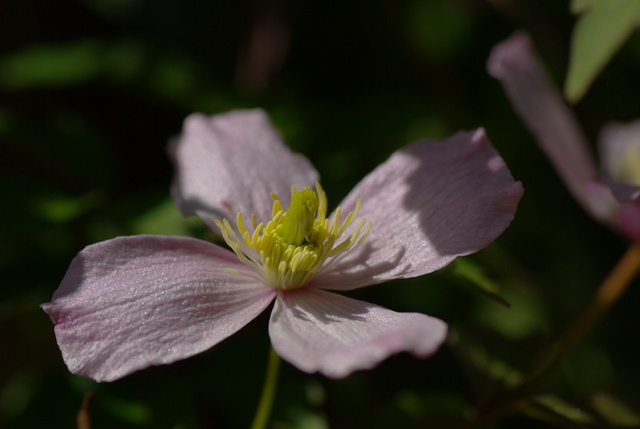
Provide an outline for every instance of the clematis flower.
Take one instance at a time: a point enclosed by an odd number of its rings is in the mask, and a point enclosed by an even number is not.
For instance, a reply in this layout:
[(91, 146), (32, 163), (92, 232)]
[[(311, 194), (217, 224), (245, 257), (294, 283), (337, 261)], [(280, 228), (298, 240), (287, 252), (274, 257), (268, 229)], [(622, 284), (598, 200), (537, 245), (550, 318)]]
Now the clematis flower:
[(529, 37), (523, 33), (517, 33), (492, 49), (488, 64), (488, 72), (501, 82), (515, 109), (533, 134), (571, 193), (591, 216), (618, 231), (632, 241), (640, 241), (640, 121), (627, 124), (609, 124), (603, 128), (598, 144), (602, 166), (598, 168), (577, 120), (547, 76), (535, 55)]
[(169, 147), (177, 169), (172, 191), (177, 203), (186, 215), (195, 214), (220, 233), (231, 250), (194, 238), (150, 235), (120, 237), (86, 247), (75, 257), (51, 302), (42, 305), (55, 324), (55, 334), (65, 362), (72, 373), (102, 381), (111, 381), (148, 366), (171, 363), (207, 350), (243, 327), (274, 302), (269, 324), (269, 336), (277, 354), (304, 372), (318, 372), (337, 379), (357, 370), (371, 368), (390, 355), (404, 351), (423, 358), (434, 353), (446, 338), (447, 328), (443, 321), (420, 313), (399, 313), (335, 293), (391, 280), (418, 276), (438, 270), (458, 256), (473, 253), (491, 243), (511, 222), (523, 188), (515, 181), (481, 130), (459, 133), (444, 141), (423, 140), (400, 150), (361, 181), (331, 215), (316, 171), (305, 157), (289, 151), (260, 109), (207, 117), (197, 113), (186, 119), (183, 134)]

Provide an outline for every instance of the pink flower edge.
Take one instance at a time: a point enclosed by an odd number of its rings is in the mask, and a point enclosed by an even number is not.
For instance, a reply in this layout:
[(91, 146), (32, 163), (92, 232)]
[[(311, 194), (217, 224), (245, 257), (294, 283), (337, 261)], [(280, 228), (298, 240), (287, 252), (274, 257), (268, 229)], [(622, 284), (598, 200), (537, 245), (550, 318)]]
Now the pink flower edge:
[(577, 201), (595, 218), (606, 223), (612, 223), (615, 217), (616, 203), (609, 192), (592, 192), (595, 188), (588, 186), (589, 182), (598, 178), (598, 172), (594, 158), (589, 151), (587, 142), (577, 120), (547, 75), (542, 65), (536, 56), (529, 36), (522, 32), (517, 32), (503, 42), (495, 46), (490, 55), (487, 66), (489, 74), (499, 80), (516, 111), (530, 130), (564, 182)]
[(313, 186), (319, 179), (317, 172), (307, 158), (290, 150), (283, 142), (279, 132), (272, 126), (266, 113), (259, 109), (239, 110), (211, 116), (195, 113), (186, 118), (182, 134), (170, 143), (169, 152), (176, 169), (172, 190), (173, 198), (186, 215), (196, 214), (217, 232), (212, 220), (226, 218), (233, 221), (239, 211), (249, 216), (255, 213), (259, 222), (270, 220), (272, 205), (270, 193), (274, 193), (287, 202), (293, 185), (300, 189)]
[(314, 287), (338, 290), (348, 290), (394, 279), (416, 277), (441, 269), (457, 257), (474, 253), (490, 244), (505, 230), (512, 220), (523, 191), (521, 183), (514, 180), (502, 159), (491, 145), (483, 129), (468, 132), (460, 132), (445, 140), (422, 140), (399, 150), (361, 181), (340, 205), (343, 211), (352, 210), (359, 198), (362, 203), (360, 216), (372, 221), (372, 228), (364, 245), (347, 255), (329, 270), (317, 276), (311, 283)]
[(170, 363), (194, 355), (210, 348), (237, 331), (258, 315), (274, 300), (275, 291), (246, 277), (227, 273), (224, 268), (245, 269), (233, 253), (207, 242), (185, 237), (134, 236), (117, 238), (89, 246), (75, 257), (51, 302), (41, 305), (55, 323), (55, 334), (65, 362), (72, 373), (91, 378), (97, 381), (112, 381), (145, 367)]
[(434, 354), (446, 338), (447, 326), (440, 320), (420, 313), (397, 313), (379, 306), (323, 291), (311, 289), (303, 289), (292, 292), (279, 294), (269, 323), (269, 334), (274, 348), (281, 357), (305, 372), (318, 372), (330, 378), (342, 378), (357, 370), (370, 369), (391, 355), (406, 351), (423, 358)]

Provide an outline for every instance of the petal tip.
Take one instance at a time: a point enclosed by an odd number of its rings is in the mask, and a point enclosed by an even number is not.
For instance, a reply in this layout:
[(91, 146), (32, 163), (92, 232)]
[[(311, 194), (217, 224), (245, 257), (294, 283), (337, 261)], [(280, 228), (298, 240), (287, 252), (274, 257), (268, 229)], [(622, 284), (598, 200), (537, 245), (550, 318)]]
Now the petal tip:
[(503, 78), (506, 73), (505, 67), (505, 63), (512, 61), (520, 54), (531, 50), (531, 40), (528, 34), (522, 31), (517, 31), (504, 41), (494, 46), (490, 54), (487, 64), (487, 69), (490, 75), (498, 79)]

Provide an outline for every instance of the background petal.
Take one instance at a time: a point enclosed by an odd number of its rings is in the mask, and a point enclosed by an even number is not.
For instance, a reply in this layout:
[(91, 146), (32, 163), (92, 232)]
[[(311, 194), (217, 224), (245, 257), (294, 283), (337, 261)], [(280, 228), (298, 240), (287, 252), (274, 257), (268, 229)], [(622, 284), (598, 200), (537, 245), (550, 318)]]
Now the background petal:
[(625, 183), (621, 183), (606, 179), (604, 179), (600, 182), (609, 188), (610, 191), (620, 203), (624, 203), (636, 201), (640, 200), (640, 186), (630, 185)]
[(611, 123), (604, 126), (600, 133), (599, 144), (599, 149), (602, 169), (605, 176), (614, 181), (625, 184), (630, 185), (640, 186), (640, 120), (626, 124)]
[(513, 219), (517, 204), (523, 192), (521, 184), (514, 181), (503, 161), (491, 146), (482, 129), (472, 132), (461, 132), (444, 141), (425, 140), (403, 148), (361, 181), (340, 206), (350, 211), (359, 197), (362, 201), (361, 216), (373, 222), (371, 231), (364, 244), (350, 253), (342, 260), (315, 278), (311, 284), (317, 287), (344, 290), (392, 279), (418, 276), (440, 269), (458, 256), (470, 254), (485, 247), (501, 234)]
[(317, 371), (331, 378), (342, 378), (357, 370), (372, 368), (390, 355), (405, 351), (410, 352), (419, 357), (426, 357), (434, 353), (446, 338), (447, 328), (445, 323), (438, 319), (419, 313), (398, 313), (375, 305), (315, 289), (305, 288), (300, 290), (279, 293), (271, 318), (269, 331), (273, 347), (280, 356), (301, 370), (311, 373)]
[(282, 141), (280, 134), (273, 128), (266, 114), (261, 110), (240, 110), (209, 117), (201, 114), (190, 115), (185, 121), (183, 133), (170, 144), (170, 153), (177, 169), (171, 191), (176, 202), (186, 215), (197, 214), (212, 226), (212, 219), (226, 218), (234, 222), (238, 210), (247, 216), (255, 213), (260, 221), (271, 219), (272, 202), (270, 192), (276, 193), (286, 206), (290, 198), (292, 184), (302, 190), (305, 186), (313, 187), (318, 178), (318, 173), (304, 156), (292, 153)]
[(569, 190), (588, 213), (600, 220), (611, 220), (613, 215), (611, 207), (616, 205), (614, 201), (607, 193), (591, 193), (587, 188), (587, 182), (598, 177), (597, 167), (581, 129), (573, 114), (564, 102), (558, 91), (551, 82), (534, 54), (530, 39), (525, 33), (518, 33), (493, 48), (488, 62), (488, 70), (491, 75), (499, 80), (517, 112), (533, 134)]
[(190, 238), (158, 236), (135, 236), (118, 238), (87, 247), (76, 256), (51, 302), (42, 306), (54, 322), (56, 337), (64, 359), (71, 372), (100, 381), (111, 381), (148, 366), (168, 363), (194, 355), (207, 349), (234, 333), (260, 313), (271, 301), (275, 294), (273, 290), (244, 276), (226, 273), (224, 269), (228, 267), (246, 270), (234, 254), (210, 243)]
[(629, 239), (637, 243), (640, 242), (640, 202), (636, 201), (622, 204), (618, 213), (616, 226), (620, 231), (623, 234)]

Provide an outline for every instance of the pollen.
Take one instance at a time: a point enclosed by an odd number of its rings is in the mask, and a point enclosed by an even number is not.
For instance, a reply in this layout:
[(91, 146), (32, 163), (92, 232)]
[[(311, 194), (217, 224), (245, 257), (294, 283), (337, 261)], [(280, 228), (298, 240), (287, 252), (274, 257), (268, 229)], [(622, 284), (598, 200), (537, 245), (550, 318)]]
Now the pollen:
[[(275, 289), (289, 290), (299, 288), (307, 284), (314, 276), (327, 269), (341, 259), (350, 251), (364, 242), (371, 228), (371, 222), (362, 218), (356, 223), (361, 204), (359, 199), (354, 209), (343, 218), (340, 207), (336, 209), (331, 219), (327, 219), (327, 197), (320, 184), (316, 182), (315, 191), (309, 188), (299, 191), (292, 187), (291, 203), (285, 212), (277, 194), (270, 194), (273, 199), (272, 218), (266, 223), (256, 223), (256, 217), (252, 214), (250, 227), (246, 225), (242, 212), (237, 214), (234, 227), (227, 219), (215, 221), (225, 241), (243, 263), (253, 268), (257, 278)], [(227, 271), (240, 274), (236, 269)]]

